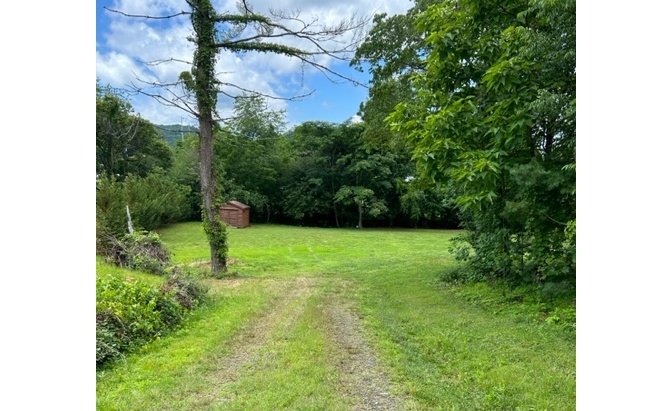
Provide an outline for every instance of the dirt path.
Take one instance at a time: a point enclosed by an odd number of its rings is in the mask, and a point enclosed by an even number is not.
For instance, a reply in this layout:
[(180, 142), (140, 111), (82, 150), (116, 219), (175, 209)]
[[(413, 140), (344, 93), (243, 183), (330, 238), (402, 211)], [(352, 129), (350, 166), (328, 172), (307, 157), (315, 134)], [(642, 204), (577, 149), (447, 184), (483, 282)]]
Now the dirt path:
[[(333, 366), (340, 371), (339, 391), (350, 403), (355, 404), (351, 409), (360, 411), (381, 410), (401, 410), (403, 401), (393, 394), (390, 379), (381, 366), (376, 354), (366, 341), (362, 322), (341, 296), (336, 294), (329, 296), (323, 295), (320, 312), (322, 317), (320, 321), (327, 341), (331, 343), (335, 358)], [(309, 298), (320, 293), (317, 279), (299, 278), (274, 285), (284, 290), (267, 311), (234, 337), (230, 344), (233, 349), (231, 354), (220, 359), (212, 379), (218, 389), (215, 393), (198, 400), (203, 403), (218, 403), (232, 401), (235, 396), (221, 388), (240, 379), (241, 375), (257, 362), (260, 356), (265, 354), (264, 349), (276, 336), (278, 330), (290, 329), (297, 323), (307, 306)]]
[(392, 387), (389, 378), (380, 366), (379, 361), (371, 347), (367, 344), (359, 317), (343, 303), (336, 299), (328, 302), (324, 309), (325, 316), (327, 321), (328, 338), (335, 344), (340, 354), (336, 365), (341, 371), (341, 392), (355, 400), (356, 404), (354, 410), (400, 410), (402, 402), (392, 394)]

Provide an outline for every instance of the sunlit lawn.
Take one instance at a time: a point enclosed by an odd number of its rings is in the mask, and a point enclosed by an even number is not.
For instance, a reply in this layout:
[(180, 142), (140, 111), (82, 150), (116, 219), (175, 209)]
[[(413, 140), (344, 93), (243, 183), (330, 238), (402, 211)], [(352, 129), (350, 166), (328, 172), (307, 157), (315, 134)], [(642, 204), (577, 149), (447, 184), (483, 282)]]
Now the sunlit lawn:
[[(457, 296), (454, 289), (439, 282), (437, 277), (455, 265), (446, 248), (456, 232), (439, 230), (329, 229), (260, 225), (244, 229), (229, 229), (230, 278), (245, 280), (239, 287), (221, 287), (222, 280), (211, 280), (216, 298), (192, 317), (180, 331), (155, 343), (141, 354), (129, 357), (124, 364), (98, 374), (97, 382), (97, 409), (118, 409), (254, 409), (255, 405), (244, 398), (231, 402), (212, 401), (214, 388), (209, 377), (218, 358), (225, 355), (230, 338), (285, 293), (284, 283), (300, 276), (320, 279), (325, 288), (308, 307), (293, 330), (295, 341), (275, 342), (279, 354), (260, 364), (256, 374), (246, 373), (236, 386), (242, 391), (261, 394), (257, 409), (280, 409), (280, 400), (290, 404), (290, 409), (309, 409), (313, 403), (320, 409), (345, 409), (345, 403), (333, 394), (334, 371), (326, 354), (328, 347), (316, 332), (317, 320), (313, 306), (339, 288), (343, 296), (354, 303), (371, 343), (375, 347), (395, 384), (396, 394), (408, 396), (416, 409), (432, 410), (575, 410), (575, 340), (559, 328), (513, 311), (497, 309), (493, 306), (475, 304)], [(183, 223), (159, 230), (162, 240), (172, 250), (175, 263), (197, 263), (209, 260), (209, 252), (200, 223)], [(486, 298), (486, 288), (471, 288)], [(309, 361), (306, 352), (316, 352), (315, 361)]]

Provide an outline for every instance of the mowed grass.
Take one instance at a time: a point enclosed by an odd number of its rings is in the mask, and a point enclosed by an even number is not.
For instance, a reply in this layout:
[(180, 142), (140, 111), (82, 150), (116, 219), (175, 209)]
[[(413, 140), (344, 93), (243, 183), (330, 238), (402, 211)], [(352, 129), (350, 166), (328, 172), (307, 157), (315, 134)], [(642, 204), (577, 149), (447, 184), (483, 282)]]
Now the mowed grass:
[[(97, 410), (108, 410), (303, 409), (348, 410), (351, 402), (338, 394), (339, 371), (331, 359), (331, 346), (322, 336), (318, 305), (338, 292), (353, 305), (362, 319), (367, 338), (389, 373), (397, 395), (406, 398), (407, 409), (436, 410), (575, 410), (575, 340), (560, 328), (487, 305), (479, 305), (458, 296), (457, 290), (436, 280), (455, 265), (446, 248), (455, 231), (394, 229), (326, 229), (254, 224), (251, 228), (229, 230), (231, 264), (228, 279), (211, 281), (214, 299), (185, 322), (183, 329), (160, 340), (141, 352), (97, 375)], [(235, 351), (234, 336), (275, 308), (296, 278), (313, 278), (319, 285), (298, 309), (294, 322), (276, 324), (257, 355), (229, 382), (217, 383), (221, 361)], [(175, 263), (200, 263), (210, 258), (200, 223), (184, 223), (158, 230), (164, 243), (172, 250)]]

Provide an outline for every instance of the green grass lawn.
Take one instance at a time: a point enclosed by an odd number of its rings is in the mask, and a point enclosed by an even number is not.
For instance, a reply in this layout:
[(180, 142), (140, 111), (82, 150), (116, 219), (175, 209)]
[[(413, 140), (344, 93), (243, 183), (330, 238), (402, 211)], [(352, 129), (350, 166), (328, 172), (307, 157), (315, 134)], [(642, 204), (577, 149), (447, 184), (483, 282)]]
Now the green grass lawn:
[[(479, 286), (447, 286), (437, 279), (455, 265), (446, 248), (456, 231), (395, 229), (323, 229), (256, 224), (248, 229), (229, 229), (230, 276), (221, 280), (207, 280), (213, 291), (211, 301), (190, 316), (181, 329), (107, 369), (97, 372), (97, 410), (313, 410), (353, 410), (353, 400), (340, 394), (343, 384), (335, 358), (339, 354), (327, 339), (321, 306), (337, 298), (349, 302), (362, 321), (367, 340), (378, 356), (393, 385), (393, 394), (405, 400), (401, 409), (448, 410), (576, 410), (575, 335), (542, 320), (517, 302), (512, 310), (509, 305), (479, 304), (477, 299), (497, 301), (500, 292)], [(210, 256), (200, 223), (183, 223), (158, 230), (162, 240), (173, 253), (174, 263), (202, 265)], [(269, 331), (263, 341), (239, 340), (259, 323)], [(231, 361), (242, 361), (231, 379), (225, 379)], [(303, 291), (303, 298), (290, 299), (291, 293)], [(98, 272), (109, 270), (100, 260), (97, 265)], [(300, 290), (300, 282), (314, 284)]]

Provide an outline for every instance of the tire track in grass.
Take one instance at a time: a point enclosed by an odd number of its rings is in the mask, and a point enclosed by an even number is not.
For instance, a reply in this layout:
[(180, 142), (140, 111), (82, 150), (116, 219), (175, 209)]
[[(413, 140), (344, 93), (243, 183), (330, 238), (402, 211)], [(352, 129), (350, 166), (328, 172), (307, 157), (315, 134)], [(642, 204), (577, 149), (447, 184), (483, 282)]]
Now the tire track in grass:
[(292, 280), (279, 282), (269, 286), (278, 295), (262, 315), (250, 323), (229, 342), (230, 351), (228, 355), (218, 359), (216, 369), (210, 377), (210, 382), (214, 389), (204, 393), (196, 393), (194, 409), (203, 409), (236, 400), (237, 393), (230, 392), (227, 386), (240, 380), (266, 353), (264, 349), (275, 340), (278, 330), (288, 329), (297, 324), (306, 309), (310, 298), (320, 293), (322, 301), (318, 311), (322, 330), (334, 353), (333, 365), (340, 373), (338, 390), (352, 405), (353, 411), (387, 411), (409, 409), (408, 400), (393, 394), (393, 387), (389, 377), (380, 364), (376, 354), (366, 341), (361, 319), (353, 312), (342, 295), (318, 291), (319, 279), (298, 277)]
[(272, 292), (280, 293), (281, 297), (276, 297), (265, 313), (249, 324), (228, 343), (230, 347), (230, 354), (219, 359), (216, 370), (210, 377), (211, 383), (215, 388), (211, 392), (197, 395), (195, 401), (198, 406), (206, 406), (217, 403), (228, 402), (234, 399), (232, 394), (224, 392), (222, 387), (239, 380), (241, 375), (258, 361), (264, 347), (272, 340), (275, 330), (296, 323), (303, 312), (308, 300), (315, 292), (314, 288), (317, 284), (316, 280), (302, 277), (298, 277), (292, 280), (274, 284)]
[(376, 354), (366, 341), (361, 320), (345, 303), (337, 294), (334, 298), (328, 298), (323, 308), (323, 313), (326, 320), (325, 328), (326, 336), (334, 345), (337, 350), (335, 365), (340, 371), (341, 375), (340, 389), (343, 395), (350, 398), (354, 404), (353, 411), (396, 410), (409, 409), (407, 403), (408, 401), (394, 395), (392, 391), (393, 387), (389, 377), (380, 364)]

